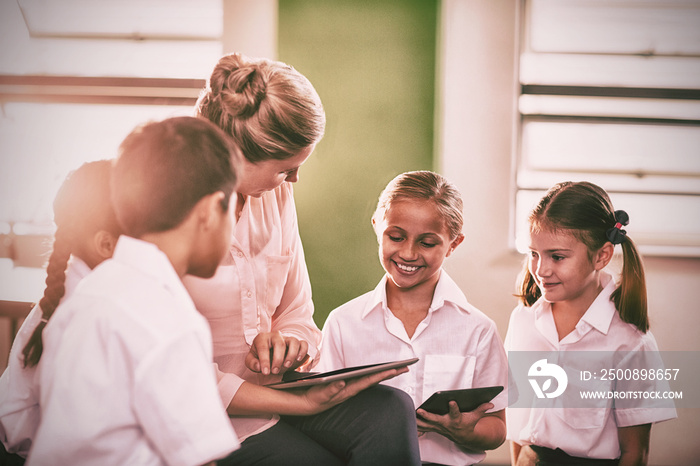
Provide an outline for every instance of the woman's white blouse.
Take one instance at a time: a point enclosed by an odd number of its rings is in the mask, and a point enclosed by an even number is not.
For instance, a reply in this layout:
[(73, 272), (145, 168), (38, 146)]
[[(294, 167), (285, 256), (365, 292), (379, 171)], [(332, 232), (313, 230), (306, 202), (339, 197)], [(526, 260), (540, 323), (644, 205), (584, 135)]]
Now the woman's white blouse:
[[(310, 357), (316, 358), (321, 334), (313, 320), (314, 307), (311, 298), (311, 287), (298, 228), (292, 185), (287, 182), (258, 198), (248, 197), (233, 230), (230, 250), (211, 279), (204, 279), (188, 276), (183, 280), (197, 308), (207, 319), (211, 327), (214, 349), (214, 362), (218, 365), (219, 391), (223, 402), (227, 407), (243, 381), (262, 384), (278, 381), (280, 376), (261, 376), (245, 368), (245, 358), (256, 335), (261, 332), (279, 331), (284, 335), (308, 342)], [(275, 418), (232, 417), (232, 423), (240, 439), (268, 428), (276, 422)]]

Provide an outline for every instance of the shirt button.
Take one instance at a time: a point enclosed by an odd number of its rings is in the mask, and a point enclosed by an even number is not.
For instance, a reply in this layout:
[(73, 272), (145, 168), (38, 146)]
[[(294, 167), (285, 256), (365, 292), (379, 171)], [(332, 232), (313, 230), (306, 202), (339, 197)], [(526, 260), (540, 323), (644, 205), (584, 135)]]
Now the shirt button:
[(237, 254), (238, 257), (241, 258), (243, 257), (243, 253), (240, 251), (238, 251)]
[(246, 295), (249, 299), (250, 298), (252, 297), (252, 293), (249, 289), (246, 293)]

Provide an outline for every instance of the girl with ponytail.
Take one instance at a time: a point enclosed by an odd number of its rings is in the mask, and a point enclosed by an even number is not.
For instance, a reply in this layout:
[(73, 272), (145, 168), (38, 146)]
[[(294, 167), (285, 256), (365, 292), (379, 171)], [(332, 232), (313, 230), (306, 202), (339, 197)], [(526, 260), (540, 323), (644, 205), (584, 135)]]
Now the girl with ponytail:
[[(624, 229), (630, 219), (625, 211), (615, 210), (606, 191), (591, 182), (564, 182), (551, 187), (529, 215), (530, 250), (518, 286), (519, 305), (512, 313), (505, 342), (510, 360), (519, 357), (519, 352), (559, 352), (560, 361), (564, 361), (563, 351), (592, 351), (616, 361), (623, 355), (659, 352), (649, 328), (645, 279), (642, 261), (634, 243)], [(676, 417), (675, 409), (655, 406), (651, 409), (623, 402), (585, 409), (549, 408), (507, 408), (507, 434), (511, 442), (512, 463), (520, 465), (539, 464), (646, 464), (649, 445), (651, 424)], [(621, 246), (623, 266), (618, 283), (605, 269), (612, 259), (616, 245)], [(595, 357), (575, 353), (571, 358)], [(619, 383), (610, 390), (621, 390), (625, 385)]]
[(42, 354), (42, 331), (60, 303), (70, 295), (80, 280), (102, 261), (110, 257), (121, 231), (110, 201), (110, 172), (112, 163), (109, 159), (86, 163), (68, 175), (56, 195), (53, 206), (56, 229), (52, 251), (48, 261), (44, 295), (25, 320), (13, 343), (7, 368), (0, 379), (0, 439), (5, 450), (21, 463), (27, 454), (39, 421), (38, 398), (38, 389), (35, 385), (34, 374)]

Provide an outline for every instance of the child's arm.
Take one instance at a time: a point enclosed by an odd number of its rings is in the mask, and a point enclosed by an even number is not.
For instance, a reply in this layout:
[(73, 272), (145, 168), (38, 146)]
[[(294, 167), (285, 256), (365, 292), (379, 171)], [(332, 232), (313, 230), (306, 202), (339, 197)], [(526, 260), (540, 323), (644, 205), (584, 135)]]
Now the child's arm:
[(518, 461), (519, 456), (522, 446), (516, 442), (512, 441), (510, 442), (511, 462), (511, 466), (516, 466)]
[(389, 379), (408, 371), (408, 368), (404, 367), (353, 379), (314, 386), (307, 389), (291, 390), (277, 390), (245, 382), (239, 388), (229, 405), (227, 410), (230, 415), (247, 415), (274, 414), (302, 416), (319, 413), (339, 404), (357, 394), (361, 391), (384, 380)]
[(450, 401), (449, 406), (450, 412), (445, 415), (438, 415), (427, 412), (421, 409), (417, 411), (418, 416), (417, 421), (419, 431), (425, 432), (432, 431), (441, 434), (461, 446), (473, 449), (490, 450), (497, 448), (505, 441), (506, 430), (505, 419), (505, 411), (502, 410), (487, 414), (486, 411), (494, 407), (492, 403), (484, 403), (473, 411), (461, 413), (456, 402)]
[(618, 436), (621, 452), (619, 466), (639, 465), (643, 466), (647, 464), (649, 448), (651, 424), (644, 424), (635, 426), (623, 427), (618, 427)]

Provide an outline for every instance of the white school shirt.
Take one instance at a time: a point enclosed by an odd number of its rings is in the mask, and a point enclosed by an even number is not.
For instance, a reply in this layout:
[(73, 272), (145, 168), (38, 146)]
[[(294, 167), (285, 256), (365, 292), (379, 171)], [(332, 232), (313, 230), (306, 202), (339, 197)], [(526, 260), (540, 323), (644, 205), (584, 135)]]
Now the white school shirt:
[(80, 282), (73, 295), (58, 308), (44, 330), (44, 353), (38, 367), (41, 419), (27, 465), (63, 464), (78, 465), (200, 465), (225, 456), (238, 447), (238, 441), (231, 427), (217, 392), (215, 375), (211, 363), (211, 337), (206, 322), (197, 311), (166, 255), (152, 244), (122, 235), (118, 241), (113, 258), (104, 262)]
[[(554, 407), (532, 408), (506, 408), (507, 438), (522, 445), (531, 444), (555, 449), (559, 448), (571, 456), (601, 459), (616, 459), (621, 453), (619, 445), (617, 428), (659, 422), (677, 417), (675, 409), (655, 407), (625, 409), (613, 408), (609, 402), (606, 407), (584, 408), (558, 408)], [(581, 318), (572, 332), (559, 341), (550, 304), (541, 298), (529, 308), (519, 304), (512, 312), (505, 341), (506, 351), (584, 351), (608, 352), (659, 351), (652, 332), (642, 333), (635, 325), (622, 321), (610, 298), (617, 285), (610, 275), (603, 273), (602, 280), (604, 288)]]
[[(436, 391), (498, 385), (507, 387), (507, 360), (495, 323), (468, 302), (461, 290), (446, 272), (442, 269), (427, 316), (418, 326), (413, 336), (409, 338), (402, 323), (387, 307), (386, 291), (387, 275), (382, 279), (374, 290), (350, 301), (331, 312), (323, 328), (323, 342), (318, 370), (324, 371), (353, 366), (407, 359), (417, 357), (421, 359), (409, 368), (409, 372), (388, 380), (383, 383), (403, 390), (412, 397), (416, 407)], [(430, 432), (418, 438), (422, 461), (451, 465), (472, 465), (484, 459), (485, 451), (463, 449), (444, 436)], [(494, 407), (491, 412), (504, 409), (507, 403), (507, 395), (504, 391), (493, 400)]]
[[(12, 345), (7, 367), (0, 378), (0, 439), (8, 452), (17, 454), (26, 458), (39, 422), (39, 401), (38, 384), (36, 378), (36, 367), (25, 367), (23, 350), (42, 317), (42, 311), (37, 303), (26, 317), (17, 334)], [(60, 302), (66, 300), (72, 293), (79, 281), (88, 274), (91, 270), (87, 264), (76, 256), (72, 256), (66, 268), (64, 286), (65, 290), (64, 295)]]
[[(286, 182), (274, 190), (266, 192), (259, 198), (247, 197), (239, 219), (235, 222), (230, 249), (213, 277), (206, 280), (188, 276), (183, 280), (197, 308), (208, 320), (211, 328), (214, 347), (214, 360), (219, 370), (219, 394), (227, 407), (244, 381), (260, 385), (279, 381), (281, 376), (263, 376), (246, 369), (245, 358), (256, 335), (261, 332), (279, 331), (284, 335), (307, 341), (311, 359), (316, 357), (321, 334), (313, 319), (314, 306), (311, 297), (311, 287), (298, 228), (292, 183)], [(261, 417), (231, 417), (231, 421), (241, 440), (270, 427), (278, 420), (277, 416)]]

